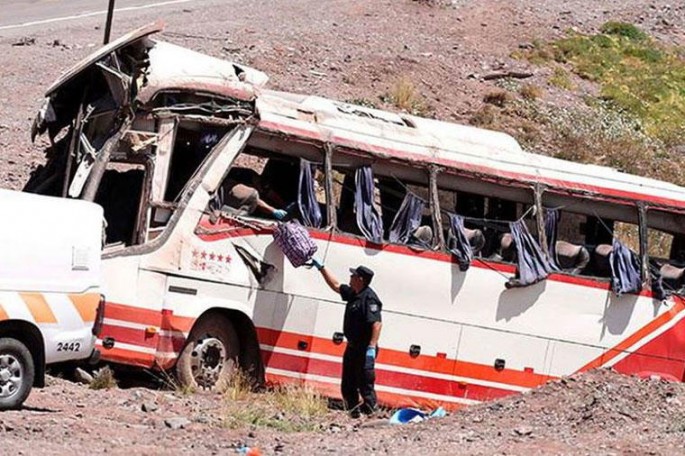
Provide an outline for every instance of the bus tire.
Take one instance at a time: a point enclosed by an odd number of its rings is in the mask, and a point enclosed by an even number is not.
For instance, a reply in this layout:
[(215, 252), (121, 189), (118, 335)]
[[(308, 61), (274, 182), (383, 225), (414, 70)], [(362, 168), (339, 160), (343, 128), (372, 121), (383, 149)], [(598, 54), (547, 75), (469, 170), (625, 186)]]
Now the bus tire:
[(222, 315), (212, 314), (201, 318), (193, 328), (179, 357), (176, 366), (176, 374), (181, 386), (192, 389), (215, 390), (225, 387), (239, 368), (240, 345), (238, 336), (231, 321)]
[(13, 338), (0, 338), (0, 410), (16, 409), (20, 407), (28, 396), (34, 383), (35, 375), (35, 367), (33, 357), (31, 353), (23, 343)]

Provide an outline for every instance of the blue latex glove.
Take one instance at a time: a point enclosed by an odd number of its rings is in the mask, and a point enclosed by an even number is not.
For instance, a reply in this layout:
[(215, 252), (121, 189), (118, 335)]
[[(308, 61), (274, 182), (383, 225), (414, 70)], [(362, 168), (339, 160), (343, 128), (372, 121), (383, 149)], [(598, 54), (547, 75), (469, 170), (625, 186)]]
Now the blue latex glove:
[(288, 215), (287, 211), (286, 211), (282, 209), (276, 209), (272, 212), (272, 216), (276, 219), (278, 220), (282, 220)]
[(370, 358), (373, 360), (375, 360), (376, 356), (376, 347), (368, 346), (366, 352), (366, 358)]
[(325, 266), (320, 261), (315, 258), (312, 258), (311, 261), (311, 265), (315, 267), (316, 267), (316, 269), (320, 271)]

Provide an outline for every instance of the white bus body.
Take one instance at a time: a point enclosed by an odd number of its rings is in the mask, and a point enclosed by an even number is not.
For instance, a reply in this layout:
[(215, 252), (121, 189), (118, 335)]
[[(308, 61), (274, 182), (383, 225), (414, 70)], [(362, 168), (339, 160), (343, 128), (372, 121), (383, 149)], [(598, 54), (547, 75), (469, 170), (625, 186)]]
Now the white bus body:
[[(275, 221), (256, 216), (228, 216), (207, 211), (211, 199), (228, 173), (247, 153), (256, 167), (269, 166), (267, 160), (306, 159), (320, 166), (326, 226), (308, 229), (319, 247), (317, 256), (342, 279), (348, 268), (363, 264), (377, 272), (372, 285), (383, 302), (383, 330), (377, 367), (377, 388), (381, 402), (392, 405), (440, 403), (455, 407), (523, 391), (557, 377), (608, 365), (624, 373), (656, 374), (682, 381), (685, 367), (685, 306), (678, 294), (657, 301), (646, 277), (642, 292), (618, 296), (611, 291), (610, 279), (584, 274), (552, 273), (547, 279), (526, 287), (505, 287), (516, 270), (515, 264), (478, 257), (466, 272), (460, 270), (452, 254), (446, 250), (439, 204), (444, 195), (477, 194), (491, 202), (504, 198), (516, 207), (565, 206), (584, 217), (600, 214), (601, 218), (680, 236), (684, 231), (685, 189), (662, 182), (628, 175), (606, 168), (577, 164), (524, 152), (509, 135), (317, 98), (264, 90), (266, 78), (261, 72), (148, 39), (161, 26), (153, 25), (129, 34), (83, 62), (48, 91), (48, 101), (36, 120), (36, 131), (56, 131), (82, 121), (85, 140), (77, 141), (75, 157), (92, 147), (96, 159), (72, 164), (67, 184), (44, 185), (41, 191), (100, 201), (110, 228), (103, 266), (108, 300), (102, 338), (115, 338), (116, 346), (104, 354), (106, 360), (149, 368), (176, 369), (183, 381), (212, 388), (234, 360), (260, 378), (274, 382), (305, 381), (332, 396), (338, 396), (343, 342), (340, 337), (344, 305), (313, 270), (292, 267), (272, 240)], [(334, 173), (369, 164), (379, 178), (424, 184), (436, 235), (431, 249), (422, 249), (390, 242), (374, 243), (338, 228)], [(97, 75), (108, 84), (90, 85), (118, 104), (119, 117), (88, 119), (88, 103), (80, 105), (85, 78)], [(65, 174), (60, 164), (50, 163), (26, 187), (33, 190), (52, 173)], [(213, 145), (204, 159), (193, 161), (192, 155), (208, 141)], [(128, 64), (134, 55), (149, 57), (149, 66)], [(644, 232), (640, 240), (640, 259), (649, 260)], [(113, 203), (113, 195), (131, 203), (123, 210)], [(540, 227), (542, 215), (537, 211), (530, 221)], [(74, 151), (73, 143), (63, 140), (63, 149)], [(99, 110), (96, 97), (89, 104)]]

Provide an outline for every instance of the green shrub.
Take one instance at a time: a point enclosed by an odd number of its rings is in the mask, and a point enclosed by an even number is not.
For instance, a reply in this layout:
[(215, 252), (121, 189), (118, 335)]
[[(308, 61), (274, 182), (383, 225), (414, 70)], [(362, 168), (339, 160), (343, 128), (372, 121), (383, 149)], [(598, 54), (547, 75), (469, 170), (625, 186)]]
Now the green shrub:
[(601, 32), (607, 35), (616, 35), (628, 38), (635, 41), (642, 41), (648, 39), (647, 35), (635, 26), (628, 23), (609, 21), (600, 28)]
[[(600, 98), (619, 112), (638, 119), (648, 135), (667, 144), (674, 145), (685, 143), (685, 53), (682, 49), (663, 46), (633, 25), (619, 22), (608, 22), (602, 26), (600, 34), (590, 35), (571, 33), (565, 38), (546, 44), (536, 44), (529, 54), (530, 62), (538, 61), (544, 56), (546, 64), (554, 61), (568, 65), (581, 78), (596, 82), (600, 85)], [(570, 89), (570, 81), (564, 77), (561, 70), (555, 68), (550, 84)]]

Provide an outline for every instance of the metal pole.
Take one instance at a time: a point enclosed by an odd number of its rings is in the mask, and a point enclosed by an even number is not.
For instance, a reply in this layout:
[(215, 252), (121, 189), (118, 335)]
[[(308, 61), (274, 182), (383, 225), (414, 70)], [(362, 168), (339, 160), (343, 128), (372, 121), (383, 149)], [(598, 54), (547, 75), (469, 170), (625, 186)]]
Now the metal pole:
[(104, 43), (102, 44), (106, 44), (109, 42), (114, 9), (115, 4), (115, 0), (109, 0), (109, 2), (106, 22), (104, 36)]

